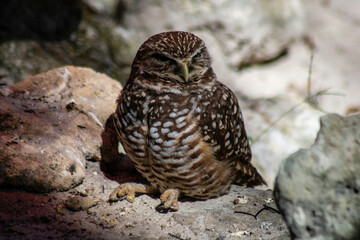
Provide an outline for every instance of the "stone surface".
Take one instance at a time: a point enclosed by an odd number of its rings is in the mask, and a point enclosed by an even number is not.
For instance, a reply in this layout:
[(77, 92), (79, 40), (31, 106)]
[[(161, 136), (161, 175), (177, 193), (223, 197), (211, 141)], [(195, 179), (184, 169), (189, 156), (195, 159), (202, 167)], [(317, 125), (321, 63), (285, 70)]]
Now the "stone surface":
[(38, 192), (46, 192), (54, 190), (66, 190), (79, 184), (85, 176), (85, 159), (100, 160), (100, 147), (102, 143), (101, 134), (108, 117), (114, 112), (116, 99), (121, 89), (120, 84), (104, 75), (85, 68), (79, 68), (68, 66), (30, 77), (11, 87), (2, 87), (0, 93), (0, 184), (10, 185)]
[[(54, 39), (57, 41), (37, 41), (33, 40), (23, 41), (13, 41), (9, 40), (0, 42), (0, 84), (6, 84), (10, 85), (30, 76), (66, 65), (86, 66), (98, 71), (105, 73), (109, 76), (118, 80), (123, 84), (127, 80), (133, 58), (136, 51), (139, 45), (128, 31), (117, 25), (109, 18), (104, 18), (101, 14), (97, 14), (88, 9), (84, 1), (82, 9), (82, 17), (77, 30), (65, 39)], [(52, 35), (48, 31), (46, 35)], [(56, 38), (56, 36), (50, 36), (49, 37)], [(73, 6), (72, 2), (69, 6)]]
[[(98, 163), (87, 161), (86, 177), (81, 185), (67, 192), (44, 194), (36, 194), (0, 189), (0, 239), (79, 239), (98, 239), (151, 240), (160, 239), (164, 240), (189, 239), (216, 239), (235, 240), (239, 239), (256, 240), (289, 240), (289, 232), (280, 214), (267, 210), (263, 211), (257, 215), (257, 219), (248, 214), (254, 215), (266, 205), (270, 207), (276, 208), (275, 203), (272, 198), (272, 191), (232, 186), (230, 193), (221, 197), (204, 201), (196, 201), (189, 199), (182, 199), (179, 204), (181, 209), (177, 212), (159, 213), (154, 208), (160, 203), (159, 195), (141, 195), (135, 198), (134, 204), (123, 200), (112, 204), (108, 203), (108, 196), (119, 183), (109, 180), (100, 169)], [(77, 198), (85, 193), (90, 198), (95, 198), (100, 201), (96, 205), (88, 209), (74, 212), (66, 208), (67, 201), (75, 196)], [(242, 199), (236, 203), (235, 199)], [(244, 213), (234, 213), (238, 211)]]
[(10, 39), (22, 39), (53, 40), (60, 40), (68, 38), (72, 32), (76, 31), (81, 17), (81, 1), (79, 0), (68, 1), (46, 0), (39, 0), (35, 2), (31, 2), (26, 0), (13, 0), (9, 1), (1, 1), (0, 16), (0, 27), (1, 25), (0, 42)]
[(344, 118), (334, 114), (321, 117), (321, 129), (318, 134), (315, 144), (309, 149), (300, 150), (292, 155), (282, 164), (276, 180), (275, 195), (277, 203), (295, 239), (359, 239), (360, 235), (360, 174), (360, 114)]
[(318, 105), (327, 112), (345, 115), (352, 113), (360, 112), (360, 97), (357, 90), (360, 89), (360, 57), (360, 48), (356, 47), (360, 39), (360, 31), (354, 31), (360, 21), (360, 14), (358, 14), (360, 7), (360, 2), (356, 0), (349, 0), (345, 2), (340, 0), (322, 1), (302, 0), (306, 15), (306, 23), (304, 27), (304, 38), (294, 42), (290, 47), (287, 55), (267, 65), (255, 66), (245, 69), (240, 73), (239, 80), (232, 82), (230, 86), (234, 89), (247, 89), (243, 91), (250, 98), (272, 98), (287, 95), (290, 93), (296, 93), (302, 95), (306, 95), (310, 61), (311, 54), (314, 54), (310, 88), (312, 93), (319, 91), (326, 90), (335, 94), (319, 97), (317, 100)]
[[(274, 181), (280, 165), (282, 161), (301, 147), (310, 147), (316, 137), (316, 134), (319, 129), (319, 118), (323, 113), (313, 108), (297, 95), (288, 93), (289, 94), (269, 99), (249, 99), (244, 101), (239, 94), (240, 104), (245, 120), (248, 135), (251, 139), (252, 157), (252, 162), (257, 168), (268, 183), (269, 188), (273, 189)], [(271, 127), (274, 122), (275, 124)]]
[[(156, 33), (172, 30), (182, 30), (194, 32), (204, 39), (208, 46), (210, 42), (214, 41), (214, 48), (209, 48), (210, 53), (217, 58), (221, 55), (226, 57), (220, 58), (224, 61), (221, 66), (227, 66), (224, 63), (236, 68), (240, 68), (273, 59), (282, 54), (289, 45), (291, 41), (297, 38), (301, 35), (304, 23), (304, 13), (300, 0), (258, 0), (254, 1), (238, 0), (226, 0), (220, 1), (214, 0), (192, 1), (175, 0), (170, 2), (165, 0), (141, 0), (139, 1), (126, 1), (129, 9), (124, 13), (123, 22), (122, 22), (127, 29), (133, 29), (138, 32), (138, 36), (143, 40)], [(220, 59), (215, 59), (215, 64), (220, 63)], [(211, 51), (218, 51), (221, 53), (215, 54)]]

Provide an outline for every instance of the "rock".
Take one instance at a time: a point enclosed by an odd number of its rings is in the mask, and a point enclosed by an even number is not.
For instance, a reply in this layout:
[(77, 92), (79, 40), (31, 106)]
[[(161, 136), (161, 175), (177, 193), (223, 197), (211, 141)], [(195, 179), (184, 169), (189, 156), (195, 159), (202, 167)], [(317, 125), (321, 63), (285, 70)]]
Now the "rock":
[(91, 8), (91, 10), (99, 14), (107, 16), (113, 16), (117, 7), (117, 4), (121, 4), (122, 0), (84, 0), (83, 3), (87, 5), (87, 7)]
[(311, 148), (300, 150), (289, 157), (282, 164), (277, 177), (275, 187), (275, 195), (277, 203), (288, 225), (294, 239), (359, 239), (360, 215), (360, 133), (360, 114), (344, 118), (333, 114), (321, 118), (321, 127), (315, 143)]
[[(156, 33), (172, 30), (182, 30), (194, 32), (204, 39), (207, 43), (211, 42), (209, 37), (216, 40), (213, 46), (219, 46), (219, 49), (225, 57), (223, 60), (232, 66), (238, 68), (251, 65), (255, 63), (264, 62), (277, 57), (283, 53), (293, 39), (298, 38), (301, 34), (304, 23), (304, 14), (300, 0), (259, 0), (255, 1), (237, 0), (231, 0), (219, 1), (215, 0), (197, 1), (189, 1), (177, 0), (173, 1), (159, 0), (142, 0), (134, 2), (135, 1), (126, 1), (128, 6), (123, 18), (123, 24), (128, 29), (134, 29), (140, 37), (143, 40)], [(218, 57), (218, 54), (212, 54), (214, 56)], [(211, 53), (213, 49), (209, 47)]]
[(96, 224), (97, 224), (106, 229), (114, 228), (118, 223), (117, 219), (112, 217), (105, 214), (103, 215), (102, 215), (97, 219)]
[(84, 197), (77, 195), (67, 200), (65, 204), (68, 209), (74, 211), (86, 210), (98, 204), (99, 200), (92, 197)]
[[(77, 30), (64, 40), (54, 39), (58, 41), (37, 41), (33, 40), (25, 41), (11, 41), (11, 40), (0, 42), (0, 84), (6, 84), (10, 85), (30, 76), (66, 65), (70, 65), (85, 66), (104, 73), (120, 81), (123, 85), (128, 78), (132, 61), (139, 44), (134, 39), (133, 35), (126, 30), (118, 26), (109, 18), (97, 14), (86, 8), (84, 3), (81, 10), (83, 14)], [(52, 35), (48, 31), (43, 35)], [(74, 0), (70, 5), (76, 5)], [(30, 31), (33, 29), (26, 29), (23, 31)], [(70, 19), (75, 16), (69, 16)], [(21, 59), (27, 59), (23, 62)]]
[(0, 11), (0, 25), (3, 27), (0, 35), (0, 41), (11, 39), (22, 39), (53, 40), (61, 40), (69, 37), (71, 33), (77, 30), (81, 17), (81, 0), (68, 1), (46, 0), (39, 0), (35, 2), (31, 2), (26, 0), (14, 0), (10, 1), (2, 1)]
[(30, 77), (11, 87), (4, 87), (0, 92), (0, 184), (10, 185), (37, 192), (48, 192), (54, 190), (63, 191), (78, 185), (85, 176), (85, 159), (100, 160), (100, 147), (102, 143), (101, 134), (106, 121), (115, 109), (115, 101), (121, 89), (120, 84), (104, 75), (97, 73), (90, 69), (68, 66)]

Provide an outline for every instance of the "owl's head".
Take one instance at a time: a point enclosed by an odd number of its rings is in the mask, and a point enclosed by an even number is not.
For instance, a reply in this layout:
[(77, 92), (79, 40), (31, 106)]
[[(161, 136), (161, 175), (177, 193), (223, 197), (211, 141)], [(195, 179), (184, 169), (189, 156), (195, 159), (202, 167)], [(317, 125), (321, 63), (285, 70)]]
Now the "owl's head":
[(134, 60), (132, 71), (140, 71), (146, 73), (154, 74), (162, 80), (183, 84), (188, 84), (197, 82), (201, 79), (201, 76), (211, 68), (211, 62), (209, 54), (203, 41), (198, 37), (192, 33), (179, 31), (170, 31), (157, 34), (151, 37), (141, 45)]

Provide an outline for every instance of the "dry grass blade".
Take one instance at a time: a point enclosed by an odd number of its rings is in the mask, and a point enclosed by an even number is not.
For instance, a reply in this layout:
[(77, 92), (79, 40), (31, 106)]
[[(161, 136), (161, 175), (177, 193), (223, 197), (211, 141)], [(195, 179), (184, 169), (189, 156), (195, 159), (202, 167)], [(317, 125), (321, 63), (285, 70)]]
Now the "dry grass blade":
[(303, 101), (296, 105), (292, 107), (277, 118), (266, 128), (259, 133), (259, 135), (252, 139), (250, 137), (250, 141), (253, 143), (257, 142), (261, 137), (265, 134), (275, 125), (281, 120), (293, 111), (298, 107), (304, 103), (306, 103), (313, 108), (324, 113), (329, 113), (325, 111), (325, 110), (318, 106), (318, 97), (326, 95), (329, 96), (345, 96), (344, 94), (340, 93), (333, 92), (329, 92), (329, 89), (326, 89), (318, 91), (314, 94), (311, 94), (311, 78), (312, 70), (313, 56), (313, 52), (310, 57), (310, 61), (308, 74), (307, 87), (307, 96)]

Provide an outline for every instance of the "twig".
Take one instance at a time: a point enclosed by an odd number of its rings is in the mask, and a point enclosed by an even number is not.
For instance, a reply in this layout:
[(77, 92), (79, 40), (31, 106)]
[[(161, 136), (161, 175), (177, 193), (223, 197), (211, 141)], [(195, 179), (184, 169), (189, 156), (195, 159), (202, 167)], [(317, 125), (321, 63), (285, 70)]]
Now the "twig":
[(313, 55), (314, 57), (313, 52), (311, 52), (310, 61), (308, 75), (307, 93), (307, 95), (308, 99), (311, 95), (311, 79), (312, 71)]
[(247, 215), (252, 216), (255, 218), (256, 221), (258, 216), (262, 211), (267, 210), (271, 212), (280, 214), (280, 213), (277, 209), (270, 207), (266, 205), (263, 205), (263, 208), (258, 211), (255, 215), (247, 212), (240, 211), (236, 211), (233, 213), (239, 213)]
[[(329, 113), (319, 107), (315, 102), (315, 101), (311, 99), (316, 98), (324, 95), (343, 96), (344, 98), (345, 94), (333, 92), (328, 92), (329, 89), (326, 89), (324, 90), (319, 91), (313, 95), (309, 96), (310, 97), (305, 98), (305, 102), (310, 106), (315, 109), (324, 113)], [(304, 102), (303, 100), (302, 104)]]

